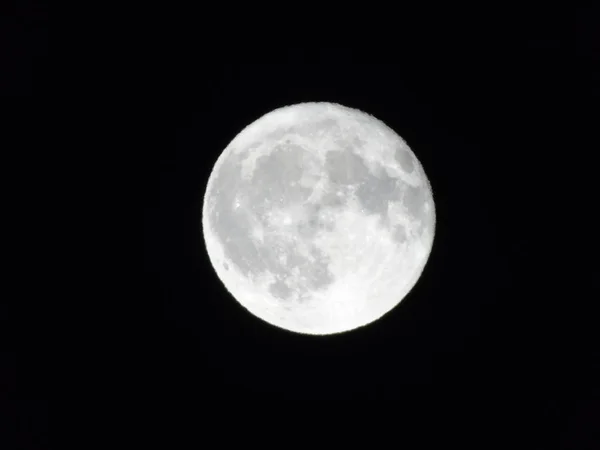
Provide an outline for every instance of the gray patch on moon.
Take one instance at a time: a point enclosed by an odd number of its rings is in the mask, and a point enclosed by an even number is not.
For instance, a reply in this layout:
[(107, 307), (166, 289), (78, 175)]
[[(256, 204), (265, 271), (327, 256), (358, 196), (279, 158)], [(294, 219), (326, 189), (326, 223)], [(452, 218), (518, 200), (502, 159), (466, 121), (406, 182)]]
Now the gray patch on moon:
[(268, 289), (271, 294), (276, 298), (281, 299), (287, 299), (291, 297), (294, 293), (294, 292), (281, 278), (277, 278), (277, 280), (270, 285)]
[(301, 237), (305, 240), (310, 240), (316, 236), (319, 231), (333, 231), (335, 228), (335, 223), (332, 221), (326, 221), (320, 216), (320, 212), (332, 208), (341, 208), (342, 204), (340, 199), (340, 204), (336, 207), (332, 203), (320, 202), (317, 204), (305, 204), (304, 207), (305, 218), (298, 222), (297, 229)]
[(359, 200), (361, 205), (371, 214), (381, 215), (383, 217), (387, 215), (388, 206), (388, 202), (398, 200), (399, 192), (397, 179), (390, 177), (386, 172), (382, 171), (379, 176), (371, 175), (360, 185), (356, 191), (356, 195)]
[[(343, 199), (335, 199), (344, 206), (351, 191), (346, 188), (352, 186), (353, 193), (361, 206), (366, 213), (379, 216), (382, 226), (391, 227), (388, 215), (388, 206), (390, 202), (396, 202), (400, 200), (402, 192), (406, 192), (405, 196), (407, 210), (415, 219), (422, 220), (422, 210), (425, 192), (424, 188), (414, 188), (389, 175), (383, 168), (376, 170), (376, 174), (372, 173), (365, 163), (362, 157), (349, 150), (344, 151), (330, 151), (326, 156), (326, 168), (330, 179), (338, 189), (344, 190)], [(406, 231), (402, 225), (395, 225), (392, 231), (392, 236), (397, 243), (404, 243), (407, 239)]]
[[(258, 205), (262, 203), (273, 204), (292, 204), (305, 201), (312, 192), (312, 189), (304, 187), (299, 184), (307, 165), (313, 157), (309, 152), (294, 144), (283, 144), (278, 146), (268, 155), (262, 156), (257, 159), (253, 177), (249, 180), (247, 192), (252, 205)], [(257, 184), (261, 185), (260, 189), (255, 189)]]
[(325, 169), (329, 176), (329, 180), (336, 185), (349, 185), (359, 183), (366, 179), (369, 174), (369, 170), (360, 156), (349, 150), (331, 150), (326, 155)]
[(413, 156), (410, 150), (403, 145), (397, 145), (394, 154), (395, 159), (403, 170), (408, 173), (412, 173), (414, 169), (414, 163)]
[(403, 243), (407, 241), (407, 234), (405, 228), (399, 225), (394, 227), (392, 234), (394, 241), (398, 243)]
[(429, 215), (424, 208), (425, 202), (427, 200), (428, 194), (425, 186), (417, 187), (413, 187), (405, 184), (403, 191), (404, 198), (402, 203), (406, 208), (408, 212), (415, 220), (420, 221), (418, 232), (420, 234), (428, 223), (431, 221), (431, 217), (426, 217)]
[[(328, 268), (330, 259), (314, 246), (310, 246), (310, 253), (311, 259), (297, 252), (293, 243), (289, 244), (281, 248), (282, 253), (286, 255), (287, 259), (285, 263), (278, 262), (272, 265), (271, 273), (275, 276), (276, 281), (270, 285), (269, 290), (273, 296), (281, 300), (287, 300), (295, 294), (298, 294), (300, 302), (310, 296), (309, 294), (326, 288), (332, 284), (335, 280)], [(290, 289), (288, 283), (295, 287)]]

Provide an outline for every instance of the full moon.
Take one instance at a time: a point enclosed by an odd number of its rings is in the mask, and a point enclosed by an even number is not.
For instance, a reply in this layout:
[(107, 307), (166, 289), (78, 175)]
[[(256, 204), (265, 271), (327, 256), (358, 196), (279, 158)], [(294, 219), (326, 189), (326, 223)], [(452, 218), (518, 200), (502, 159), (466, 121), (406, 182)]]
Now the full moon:
[(333, 103), (301, 103), (277, 109), (259, 118), (240, 132), (219, 156), (209, 177), (203, 204), (202, 227), (207, 253), (217, 275), (231, 295), (253, 315), (275, 326), (297, 333), (323, 335), (345, 332), (374, 322), (394, 308), (415, 286), (430, 256), (435, 230), (435, 209), (431, 187), (421, 164), (403, 139), (380, 120), (364, 112)]

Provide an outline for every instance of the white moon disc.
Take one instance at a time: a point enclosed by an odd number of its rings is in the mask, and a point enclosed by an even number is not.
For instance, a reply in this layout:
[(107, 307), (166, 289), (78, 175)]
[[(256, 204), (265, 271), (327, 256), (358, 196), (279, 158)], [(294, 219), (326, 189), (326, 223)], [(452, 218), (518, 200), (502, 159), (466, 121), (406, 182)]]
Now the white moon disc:
[(413, 288), (424, 268), (432, 247), (435, 228), (435, 210), (430, 184), (420, 163), (404, 141), (381, 121), (363, 112), (333, 103), (303, 103), (277, 109), (263, 116), (241, 131), (220, 155), (210, 175), (204, 199), (202, 225), (207, 252), (217, 275), (234, 298), (255, 316), (271, 324), (294, 332), (310, 334), (329, 334), (347, 331), (373, 322), (394, 308)]

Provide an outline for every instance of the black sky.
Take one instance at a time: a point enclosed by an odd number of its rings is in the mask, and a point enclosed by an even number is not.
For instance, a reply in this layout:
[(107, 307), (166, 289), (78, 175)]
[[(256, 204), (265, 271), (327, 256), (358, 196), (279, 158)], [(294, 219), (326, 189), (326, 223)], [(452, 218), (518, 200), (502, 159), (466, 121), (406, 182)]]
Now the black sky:
[[(234, 24), (222, 24), (207, 11), (191, 9), (142, 11), (126, 25), (127, 43), (108, 33), (97, 38), (102, 49), (122, 46), (121, 52), (100, 51), (108, 63), (90, 65), (95, 83), (82, 86), (85, 101), (102, 99), (101, 130), (83, 143), (112, 133), (112, 116), (120, 116), (117, 135), (125, 130), (128, 139), (112, 141), (118, 152), (111, 165), (133, 160), (135, 168), (127, 177), (143, 206), (143, 265), (141, 282), (126, 293), (116, 290), (118, 325), (106, 325), (106, 334), (97, 353), (81, 351), (101, 361), (81, 392), (106, 392), (113, 401), (98, 407), (108, 434), (115, 426), (113, 417), (126, 416), (124, 426), (164, 448), (225, 447), (238, 443), (269, 442), (282, 447), (301, 440), (317, 447), (321, 434), (358, 446), (358, 438), (367, 436), (373, 449), (414, 439), (429, 447), (471, 442), (482, 448), (514, 446), (532, 448), (580, 448), (590, 442), (597, 384), (591, 370), (596, 366), (589, 338), (591, 318), (574, 305), (594, 297), (562, 281), (578, 270), (562, 253), (572, 248), (583, 229), (577, 222), (579, 211), (568, 190), (585, 184), (577, 169), (584, 143), (573, 129), (573, 116), (583, 113), (598, 95), (595, 46), (586, 13), (577, 20), (577, 40), (570, 39), (573, 25), (563, 14), (491, 12), (472, 20), (469, 14), (438, 12), (418, 26), (407, 17), (393, 25), (366, 20), (374, 30), (367, 38), (350, 22), (333, 31), (317, 20), (308, 28), (289, 23), (271, 30), (248, 19), (243, 32)], [(432, 185), (437, 215), (436, 235), (430, 259), (417, 285), (398, 307), (373, 324), (345, 334), (321, 337), (299, 335), (279, 329), (252, 316), (229, 295), (211, 267), (201, 233), (201, 206), (207, 179), (219, 154), (243, 127), (275, 108), (304, 101), (328, 101), (363, 110), (382, 120), (406, 140), (424, 167)], [(16, 77), (13, 92), (28, 100), (39, 98), (31, 78)], [(20, 420), (30, 417), (22, 402)], [(119, 215), (112, 224), (125, 223)]]
[[(161, 304), (152, 377), (155, 397), (172, 413), (167, 423), (187, 435), (191, 426), (227, 421), (244, 426), (283, 429), (306, 435), (312, 424), (319, 429), (330, 421), (347, 427), (383, 428), (398, 436), (417, 422), (419, 432), (436, 441), (443, 434), (482, 436), (489, 445), (519, 438), (538, 449), (572, 440), (572, 418), (591, 394), (569, 378), (581, 362), (564, 339), (573, 325), (560, 309), (565, 293), (551, 281), (555, 263), (546, 238), (560, 231), (562, 213), (552, 197), (560, 185), (549, 176), (569, 150), (562, 147), (568, 126), (557, 114), (569, 103), (569, 49), (558, 32), (531, 36), (526, 32), (453, 35), (400, 43), (389, 37), (378, 51), (370, 43), (333, 46), (281, 46), (282, 50), (234, 44), (222, 51), (195, 56), (185, 33), (167, 59), (169, 67), (159, 93), (168, 145), (150, 150), (151, 172), (158, 185), (145, 209), (145, 281), (153, 302)], [(330, 101), (367, 111), (394, 128), (412, 147), (430, 178), (436, 202), (438, 225), (432, 255), (419, 283), (399, 306), (377, 322), (347, 334), (324, 337), (301, 336), (272, 327), (249, 314), (228, 294), (210, 267), (200, 232), (202, 194), (212, 167), (220, 152), (244, 126), (277, 107), (304, 101)]]
[[(252, 429), (273, 428), (306, 435), (306, 427), (327, 428), (327, 423), (345, 424), (345, 429), (386, 429), (393, 437), (409, 432), (434, 440), (469, 433), (487, 446), (520, 440), (533, 448), (570, 445), (590, 432), (580, 417), (590, 417), (590, 375), (578, 332), (579, 322), (564, 307), (576, 294), (555, 279), (572, 271), (557, 255), (571, 245), (560, 237), (570, 202), (558, 179), (567, 176), (568, 154), (576, 150), (567, 111), (572, 109), (577, 80), (573, 78), (572, 49), (559, 22), (541, 18), (521, 24), (480, 23), (473, 29), (440, 28), (437, 32), (385, 38), (378, 45), (358, 39), (339, 45), (265, 43), (258, 39), (196, 53), (195, 32), (178, 32), (164, 58), (156, 110), (166, 143), (144, 151), (144, 168), (157, 183), (145, 207), (145, 286), (153, 303), (160, 305), (160, 317), (152, 332), (157, 342), (150, 372), (157, 410), (173, 412), (163, 425), (181, 430), (184, 436), (197, 424), (228, 422)], [(432, 254), (420, 282), (400, 305), (376, 323), (346, 334), (323, 337), (301, 336), (272, 327), (249, 314), (227, 293), (211, 268), (200, 233), (202, 195), (212, 166), (221, 151), (244, 126), (276, 107), (304, 101), (330, 101), (367, 111), (394, 128), (414, 150), (430, 179), (435, 197), (438, 224)], [(592, 61), (584, 51), (576, 63)], [(549, 249), (551, 238), (560, 241)]]

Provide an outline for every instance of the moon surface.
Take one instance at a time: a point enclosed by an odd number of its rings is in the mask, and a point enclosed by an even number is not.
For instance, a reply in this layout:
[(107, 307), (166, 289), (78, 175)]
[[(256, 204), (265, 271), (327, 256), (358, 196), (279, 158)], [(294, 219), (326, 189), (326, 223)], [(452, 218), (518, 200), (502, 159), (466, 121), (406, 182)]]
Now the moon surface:
[(435, 229), (435, 209), (431, 187), (422, 166), (404, 140), (381, 121), (364, 112), (333, 103), (301, 103), (277, 109), (261, 117), (241, 131), (219, 156), (209, 178), (203, 205), (202, 227), (207, 252), (216, 273), (230, 294), (253, 315), (275, 326), (298, 333), (321, 335), (344, 332), (372, 323), (394, 308), (413, 288), (424, 269), (432, 248)]

